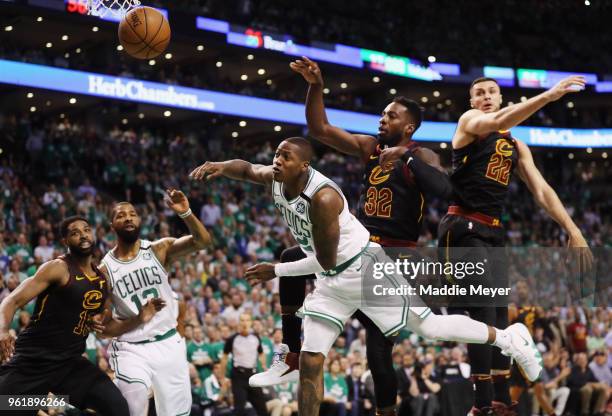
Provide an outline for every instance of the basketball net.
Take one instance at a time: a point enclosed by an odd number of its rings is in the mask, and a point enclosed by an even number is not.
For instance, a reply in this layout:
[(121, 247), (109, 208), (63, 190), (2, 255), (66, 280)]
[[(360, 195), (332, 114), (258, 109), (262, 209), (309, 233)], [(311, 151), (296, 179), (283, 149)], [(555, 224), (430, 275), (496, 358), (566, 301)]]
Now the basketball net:
[(140, 5), (140, 0), (87, 0), (87, 6), (88, 14), (101, 17), (102, 18), (109, 14), (115, 15), (117, 17), (122, 17), (131, 9)]

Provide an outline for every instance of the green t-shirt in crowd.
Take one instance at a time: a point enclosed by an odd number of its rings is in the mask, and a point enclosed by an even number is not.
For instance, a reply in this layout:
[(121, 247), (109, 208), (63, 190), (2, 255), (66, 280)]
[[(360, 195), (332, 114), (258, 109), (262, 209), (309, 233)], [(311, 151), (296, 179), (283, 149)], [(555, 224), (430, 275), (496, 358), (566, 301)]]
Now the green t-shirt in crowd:
[(326, 372), (324, 375), (324, 380), (325, 396), (330, 396), (334, 398), (339, 402), (346, 402), (348, 399), (348, 387), (345, 378), (340, 375), (334, 376)]
[[(199, 343), (199, 344), (194, 341), (190, 341), (187, 345), (187, 358), (190, 363), (196, 360), (204, 358), (210, 358), (213, 362), (217, 360), (214, 355), (215, 352), (211, 344), (203, 342)], [(212, 363), (210, 364), (200, 365), (196, 365), (196, 368), (198, 371), (201, 382), (202, 381), (209, 377), (212, 372)]]

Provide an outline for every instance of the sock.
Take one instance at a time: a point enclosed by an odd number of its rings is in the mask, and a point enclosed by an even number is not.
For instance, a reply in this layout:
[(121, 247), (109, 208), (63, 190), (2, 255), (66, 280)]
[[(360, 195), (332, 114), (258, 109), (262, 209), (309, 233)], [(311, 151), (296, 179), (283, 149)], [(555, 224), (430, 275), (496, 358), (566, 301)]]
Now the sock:
[(486, 407), (490, 407), (492, 402), (493, 394), (493, 390), (491, 380), (491, 376), (483, 376), (473, 375), (472, 380), (474, 384), (475, 391), (474, 398), (474, 406), (479, 409)]
[(509, 378), (510, 380), (510, 374), (500, 374), (494, 375), (492, 377), (494, 393), (494, 401), (502, 402), (507, 405), (511, 405), (512, 402), (509, 391), (510, 389)]
[(491, 344), (493, 345), (501, 349), (501, 350), (505, 350), (510, 347), (511, 343), (511, 338), (509, 334), (504, 330), (500, 330), (496, 328), (494, 328), (496, 333), (496, 337), (494, 342)]
[(283, 314), (281, 317), (282, 321), (283, 343), (287, 344), (289, 348), (290, 352), (299, 353), (301, 349), (301, 339), (300, 341), (302, 323), (302, 319), (298, 317), (293, 314)]

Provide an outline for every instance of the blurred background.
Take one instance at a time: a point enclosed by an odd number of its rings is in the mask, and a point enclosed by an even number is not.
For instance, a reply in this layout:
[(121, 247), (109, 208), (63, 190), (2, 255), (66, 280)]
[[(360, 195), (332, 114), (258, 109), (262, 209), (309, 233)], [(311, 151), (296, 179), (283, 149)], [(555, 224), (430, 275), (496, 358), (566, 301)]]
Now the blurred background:
[[(424, 2), (315, 0), (301, 3), (274, 0), (192, 0), (145, 2), (167, 14), (173, 32), (169, 48), (155, 59), (138, 61), (125, 54), (117, 39), (117, 21), (86, 16), (85, 0), (0, 0), (0, 302), (41, 264), (62, 253), (57, 226), (66, 215), (86, 215), (96, 227), (97, 259), (115, 245), (108, 218), (114, 201), (127, 200), (138, 206), (143, 220), (142, 237), (152, 239), (185, 233), (182, 221), (163, 205), (163, 191), (170, 186), (185, 191), (194, 210), (214, 236), (215, 249), (201, 252), (171, 266), (171, 286), (187, 306), (186, 325), (195, 414), (231, 414), (231, 399), (219, 401), (206, 383), (220, 359), (223, 341), (236, 332), (240, 311), (252, 314), (254, 331), (261, 335), (269, 367), (281, 341), (277, 281), (253, 289), (242, 279), (245, 269), (256, 262), (278, 260), (281, 251), (295, 243), (274, 209), (270, 196), (255, 185), (219, 180), (207, 184), (189, 182), (187, 174), (202, 162), (239, 158), (263, 164), (271, 163), (275, 147), (284, 137), (309, 135), (304, 123), (305, 82), (287, 64), (303, 54), (320, 63), (325, 80), (325, 98), (331, 121), (353, 132), (375, 134), (380, 112), (393, 97), (401, 94), (422, 103), (426, 120), (414, 139), (439, 153), (445, 166), (450, 168), (450, 140), (458, 117), (469, 108), (469, 83), (478, 76), (491, 76), (501, 84), (505, 104), (511, 105), (541, 92), (569, 73), (585, 74), (588, 88), (543, 108), (513, 133), (530, 145), (537, 164), (593, 247), (610, 248), (612, 112), (612, 32), (608, 28), (612, 13), (612, 2), (593, 0)], [(610, 396), (612, 336), (610, 332), (610, 308), (567, 304), (545, 310), (535, 323), (536, 341), (551, 372), (569, 373), (560, 384), (572, 392), (563, 413), (580, 415), (583, 386), (572, 372), (587, 365), (600, 389), (594, 390), (592, 401)], [(398, 373), (430, 378), (442, 386), (438, 393), (411, 390), (401, 382), (398, 397), (402, 416), (428, 414), (409, 404), (418, 399), (436, 401), (438, 414), (466, 414), (471, 401), (465, 345), (433, 342), (403, 330), (393, 353)], [(326, 415), (374, 415), (373, 389), (365, 354), (364, 332), (357, 321), (350, 321), (326, 361)], [(568, 236), (536, 206), (524, 183), (513, 181), (504, 218), (509, 247), (563, 247)], [(315, 167), (340, 184), (355, 212), (363, 172), (360, 161), (317, 145)], [(287, 385), (266, 391), (272, 416), (296, 413), (297, 386)], [(437, 246), (437, 224), (446, 211), (447, 202), (430, 199), (419, 244)], [(88, 357), (110, 373), (106, 341), (88, 338)], [(539, 269), (553, 269), (555, 265), (539, 264), (518, 270), (514, 264), (510, 273), (534, 283)], [(12, 327), (17, 335), (28, 324), (34, 305), (33, 301), (17, 314)], [(540, 414), (530, 390), (521, 397), (521, 415)]]

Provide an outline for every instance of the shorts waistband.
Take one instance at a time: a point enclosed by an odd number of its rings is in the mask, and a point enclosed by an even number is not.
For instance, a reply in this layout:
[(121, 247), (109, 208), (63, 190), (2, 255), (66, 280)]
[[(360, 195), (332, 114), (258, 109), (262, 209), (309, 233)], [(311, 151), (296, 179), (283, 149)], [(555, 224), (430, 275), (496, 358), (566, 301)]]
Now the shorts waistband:
[(177, 332), (176, 328), (173, 328), (163, 334), (159, 335), (147, 340), (133, 342), (131, 341), (127, 341), (128, 343), (133, 344), (142, 344), (154, 342), (163, 340), (168, 338), (172, 336), (177, 333)]
[(413, 241), (397, 239), (390, 238), (374, 235), (370, 235), (370, 242), (375, 242), (379, 244), (384, 247), (417, 247), (417, 242)]
[(370, 241), (368, 241), (365, 247), (358, 253), (354, 256), (343, 263), (330, 270), (326, 271), (320, 274), (326, 277), (334, 276), (341, 273), (350, 267), (356, 260), (362, 256), (364, 252), (368, 249), (370, 245)]
[(448, 207), (448, 214), (460, 216), (464, 217), (483, 224), (488, 226), (497, 227), (501, 227), (501, 221), (497, 218), (486, 215), (479, 212), (469, 210), (465, 209), (460, 206), (453, 205)]

